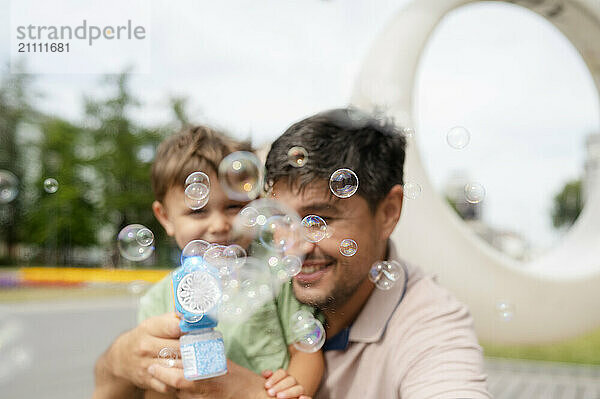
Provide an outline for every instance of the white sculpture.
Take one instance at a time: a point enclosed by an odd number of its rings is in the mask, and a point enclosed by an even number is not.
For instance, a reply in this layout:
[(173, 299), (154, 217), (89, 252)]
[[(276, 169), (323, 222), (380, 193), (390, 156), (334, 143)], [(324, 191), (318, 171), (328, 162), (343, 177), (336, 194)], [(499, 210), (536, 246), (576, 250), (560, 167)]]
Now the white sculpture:
[[(435, 192), (422, 164), (414, 140), (419, 140), (418, 133), (409, 141), (405, 171), (406, 180), (419, 182), (423, 190), (418, 200), (405, 200), (401, 221), (393, 236), (403, 257), (438, 275), (440, 283), (449, 288), (470, 307), (480, 339), (500, 343), (542, 343), (572, 337), (600, 327), (600, 184), (595, 184), (596, 191), (589, 194), (587, 205), (574, 226), (558, 246), (523, 268), (513, 260), (497, 252), (477, 237), (451, 210)], [(412, 127), (412, 101), (416, 70), (421, 53), (431, 33), (446, 13), (457, 7), (476, 2), (471, 0), (413, 0), (399, 12), (373, 45), (363, 66), (354, 90), (352, 103), (367, 110), (384, 103), (400, 125)], [(526, 7), (543, 16), (564, 33), (578, 50), (589, 68), (597, 88), (600, 89), (600, 0), (515, 0), (510, 2)], [(503, 321), (496, 308), (503, 302), (515, 307), (510, 322)]]

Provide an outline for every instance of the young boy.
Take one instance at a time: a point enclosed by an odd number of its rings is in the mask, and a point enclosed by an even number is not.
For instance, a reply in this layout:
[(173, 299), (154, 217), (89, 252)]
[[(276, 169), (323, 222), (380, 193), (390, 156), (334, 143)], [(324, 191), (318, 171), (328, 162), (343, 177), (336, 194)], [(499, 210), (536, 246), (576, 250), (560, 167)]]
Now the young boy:
[[(174, 238), (180, 249), (190, 241), (200, 239), (213, 243), (227, 245), (232, 224), (235, 217), (246, 204), (229, 199), (220, 185), (216, 173), (219, 164), (224, 157), (235, 151), (250, 150), (248, 143), (239, 143), (219, 132), (202, 126), (188, 128), (166, 140), (159, 146), (152, 169), (152, 185), (155, 195), (155, 200), (152, 206), (155, 215), (169, 236)], [(318, 352), (310, 354), (297, 351), (291, 344), (292, 339), (286, 327), (293, 312), (303, 309), (312, 312), (312, 308), (301, 304), (292, 296), (287, 295), (268, 302), (246, 320), (238, 322), (219, 322), (217, 329), (223, 334), (228, 359), (257, 373), (261, 373), (266, 378), (265, 385), (268, 395), (280, 398), (291, 398), (312, 396), (318, 388), (324, 367), (322, 353)], [(139, 322), (151, 317), (170, 312), (174, 309), (171, 279), (169, 275), (148, 291), (141, 300), (138, 316)], [(201, 170), (209, 176), (211, 185), (208, 203), (202, 209), (192, 210), (184, 202), (184, 183), (188, 174)], [(169, 397), (162, 394), (146, 391), (146, 398)]]

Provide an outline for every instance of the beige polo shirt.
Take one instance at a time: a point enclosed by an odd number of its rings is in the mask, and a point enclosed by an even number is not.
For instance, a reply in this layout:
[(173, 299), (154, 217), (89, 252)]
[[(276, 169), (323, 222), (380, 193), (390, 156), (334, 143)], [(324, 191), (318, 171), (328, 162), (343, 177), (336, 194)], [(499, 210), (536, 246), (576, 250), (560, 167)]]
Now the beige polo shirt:
[(402, 263), (407, 273), (407, 285), (397, 284), (387, 291), (374, 289), (363, 309), (344, 338), (344, 332), (328, 339), (328, 347), (332, 340), (347, 346), (345, 350), (325, 350), (326, 370), (315, 399), (372, 399), (464, 399), (492, 398), (486, 387), (486, 378), (482, 370), (483, 364), (482, 351), (477, 341), (468, 309), (430, 277), (424, 275), (420, 269), (400, 261), (392, 245), (389, 257)]

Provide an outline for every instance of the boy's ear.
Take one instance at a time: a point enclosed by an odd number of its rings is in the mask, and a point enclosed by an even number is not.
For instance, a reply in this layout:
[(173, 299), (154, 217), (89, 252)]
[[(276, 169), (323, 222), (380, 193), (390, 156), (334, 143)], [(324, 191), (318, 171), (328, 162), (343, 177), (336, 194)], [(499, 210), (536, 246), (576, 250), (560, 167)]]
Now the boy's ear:
[(169, 219), (168, 216), (166, 207), (162, 203), (158, 201), (154, 201), (152, 204), (152, 209), (154, 214), (156, 218), (165, 230), (168, 236), (174, 236), (174, 229), (173, 225)]

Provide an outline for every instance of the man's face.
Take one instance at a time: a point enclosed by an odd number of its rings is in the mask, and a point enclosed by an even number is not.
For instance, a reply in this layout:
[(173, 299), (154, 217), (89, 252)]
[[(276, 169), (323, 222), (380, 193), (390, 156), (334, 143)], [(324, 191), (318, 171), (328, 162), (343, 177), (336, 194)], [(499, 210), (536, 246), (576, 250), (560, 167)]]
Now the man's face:
[[(346, 199), (340, 199), (330, 194), (327, 182), (321, 181), (310, 184), (301, 194), (284, 183), (275, 183), (271, 194), (296, 211), (301, 218), (313, 214), (322, 217), (326, 222), (331, 235), (316, 243), (306, 242), (305, 246), (306, 256), (301, 273), (293, 278), (294, 292), (299, 301), (321, 308), (336, 308), (347, 302), (361, 285), (367, 283), (365, 280), (372, 264), (384, 256), (387, 243), (378, 227), (379, 223), (364, 198), (356, 194)], [(352, 256), (345, 256), (340, 253), (340, 242), (345, 239), (353, 239), (358, 245), (358, 251)]]
[(209, 173), (211, 184), (209, 201), (203, 208), (196, 210), (190, 209), (185, 203), (185, 196), (183, 187), (179, 186), (169, 189), (160, 205), (164, 211), (163, 220), (157, 212), (155, 201), (155, 214), (165, 229), (168, 235), (174, 237), (179, 247), (182, 248), (192, 240), (202, 239), (211, 243), (226, 244), (228, 240), (233, 221), (236, 215), (247, 203), (230, 200), (222, 189), (215, 174)]

